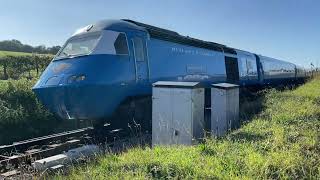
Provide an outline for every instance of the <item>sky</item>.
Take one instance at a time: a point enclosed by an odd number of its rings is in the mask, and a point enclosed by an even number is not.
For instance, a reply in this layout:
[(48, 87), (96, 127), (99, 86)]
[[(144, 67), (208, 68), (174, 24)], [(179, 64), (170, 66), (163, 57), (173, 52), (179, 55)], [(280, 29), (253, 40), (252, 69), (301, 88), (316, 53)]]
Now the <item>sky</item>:
[(15, 39), (19, 40), (23, 43), (34, 45), (44, 45), (48, 46), (61, 45), (79, 28), (103, 19), (130, 19), (172, 30), (184, 35), (208, 41), (220, 43), (232, 47), (292, 62), (309, 68), (312, 61), (315, 66), (320, 66), (320, 1), (316, 0), (221, 0), (129, 0), (49, 0), (0, 0), (0, 40)]

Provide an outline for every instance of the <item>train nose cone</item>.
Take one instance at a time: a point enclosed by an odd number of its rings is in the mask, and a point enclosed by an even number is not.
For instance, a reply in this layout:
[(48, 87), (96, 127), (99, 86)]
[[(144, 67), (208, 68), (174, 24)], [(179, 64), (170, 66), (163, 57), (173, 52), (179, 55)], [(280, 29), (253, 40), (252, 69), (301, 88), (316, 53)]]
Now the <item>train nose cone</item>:
[(114, 93), (120, 90), (115, 87), (103, 85), (92, 85), (86, 84), (82, 85), (76, 84), (66, 85), (60, 84), (60, 85), (35, 88), (33, 90), (42, 103), (51, 111), (63, 119), (90, 119), (92, 120), (105, 118), (110, 116), (120, 102), (121, 98), (116, 95), (120, 93)]
[(63, 87), (44, 87), (42, 88), (33, 88), (33, 90), (37, 97), (42, 103), (49, 111), (54, 113), (63, 119), (67, 119), (65, 115), (66, 115), (62, 110), (61, 106), (64, 105), (64, 95), (65, 95)]
[[(50, 77), (44, 82), (39, 82), (34, 86), (33, 90), (37, 96), (44, 105), (46, 107), (51, 111), (63, 119), (87, 119), (88, 115), (83, 106), (81, 101), (82, 97), (80, 97), (79, 90), (79, 85), (74, 85), (69, 82), (71, 76), (75, 81), (79, 77), (73, 78), (73, 76), (67, 75), (63, 75), (57, 75)], [(83, 75), (79, 76), (83, 81)]]
[(46, 107), (52, 112), (59, 116), (60, 118), (65, 119), (86, 119), (95, 118), (101, 115), (90, 107), (94, 106), (90, 100), (90, 94), (87, 93), (82, 89), (78, 87), (66, 86), (57, 86), (55, 87), (50, 87), (33, 89), (37, 96), (44, 105)]

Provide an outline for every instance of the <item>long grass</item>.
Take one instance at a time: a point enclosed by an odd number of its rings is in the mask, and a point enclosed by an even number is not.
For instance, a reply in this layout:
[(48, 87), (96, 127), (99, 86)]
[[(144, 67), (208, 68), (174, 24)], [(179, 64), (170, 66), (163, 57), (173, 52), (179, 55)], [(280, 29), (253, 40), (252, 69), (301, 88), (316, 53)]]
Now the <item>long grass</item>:
[(158, 147), (154, 148), (144, 147), (134, 148), (126, 152), (119, 154), (109, 154), (99, 158), (97, 162), (87, 165), (73, 168), (67, 177), (60, 175), (53, 177), (57, 179), (160, 179), (236, 179), (320, 179), (320, 173), (320, 77), (315, 79), (296, 89), (283, 91), (270, 90), (265, 97), (263, 101), (263, 110), (258, 114), (254, 116), (238, 130), (231, 133), (225, 137), (220, 139), (212, 139), (208, 138), (205, 142), (196, 146), (189, 147), (185, 146), (167, 147)]

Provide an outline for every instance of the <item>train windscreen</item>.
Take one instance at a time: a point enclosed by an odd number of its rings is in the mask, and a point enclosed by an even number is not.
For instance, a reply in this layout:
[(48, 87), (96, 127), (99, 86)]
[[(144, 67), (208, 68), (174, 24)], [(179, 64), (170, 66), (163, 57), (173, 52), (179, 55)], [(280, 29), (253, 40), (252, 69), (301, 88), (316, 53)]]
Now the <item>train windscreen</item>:
[(96, 34), (97, 35), (92, 35), (88, 36), (71, 38), (66, 44), (64, 47), (56, 57), (55, 59), (77, 56), (90, 54), (96, 46), (101, 36), (102, 35)]
[(55, 58), (55, 60), (72, 57), (93, 54), (99, 54), (122, 55), (129, 55), (129, 51), (128, 47), (127, 38), (125, 33), (107, 30), (101, 32), (88, 35), (89, 34), (79, 35), (73, 37), (67, 41), (63, 48)]

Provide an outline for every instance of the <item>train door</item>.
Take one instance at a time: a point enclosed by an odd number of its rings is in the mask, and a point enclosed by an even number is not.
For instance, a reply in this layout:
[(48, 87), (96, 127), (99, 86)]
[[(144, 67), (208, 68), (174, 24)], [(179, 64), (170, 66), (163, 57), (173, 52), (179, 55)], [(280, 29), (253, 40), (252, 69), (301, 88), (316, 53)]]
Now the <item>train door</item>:
[(232, 83), (236, 83), (236, 85), (239, 81), (239, 75), (238, 62), (237, 58), (225, 56), (225, 65), (227, 78), (227, 82)]
[(136, 36), (132, 38), (133, 49), (133, 53), (135, 64), (135, 68), (136, 82), (141, 82), (148, 81), (149, 79), (149, 65), (147, 52), (146, 39), (145, 37), (141, 35), (142, 36)]
[(151, 92), (151, 87), (149, 81), (150, 74), (149, 71), (149, 61), (148, 57), (146, 37), (147, 37), (145, 33), (141, 33), (139, 34), (135, 33), (131, 40), (133, 49), (133, 55), (135, 71), (135, 77), (137, 88), (141, 88), (137, 92), (141, 93), (131, 99), (130, 105), (133, 110), (133, 117), (129, 121), (130, 127), (137, 127), (137, 123), (141, 129), (135, 129), (139, 131), (151, 130), (152, 125), (151, 127), (152, 111), (152, 101), (151, 96), (147, 95)]
[(264, 82), (264, 71), (262, 63), (259, 56), (255, 54), (257, 67), (258, 79), (258, 80), (261, 86)]

